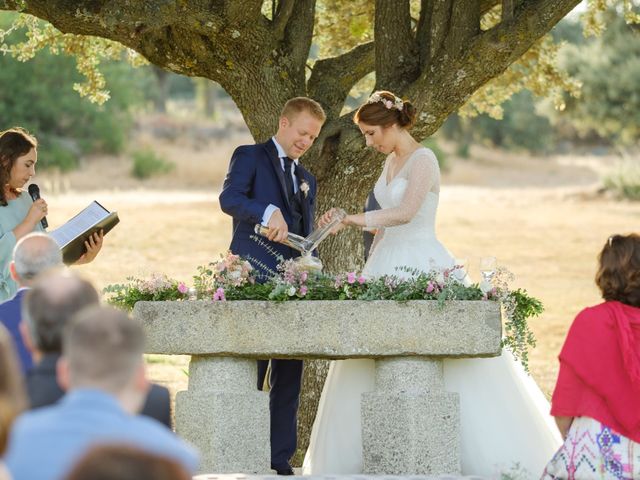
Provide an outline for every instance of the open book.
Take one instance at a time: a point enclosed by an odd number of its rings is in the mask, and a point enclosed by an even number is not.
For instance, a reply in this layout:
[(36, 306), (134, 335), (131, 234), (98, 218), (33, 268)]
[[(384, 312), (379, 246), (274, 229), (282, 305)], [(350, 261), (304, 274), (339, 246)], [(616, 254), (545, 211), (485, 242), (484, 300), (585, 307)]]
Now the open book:
[(61, 249), (64, 263), (68, 265), (76, 262), (86, 251), (84, 243), (94, 233), (103, 230), (105, 235), (120, 221), (116, 212), (110, 212), (96, 201), (94, 201), (75, 216), (58, 228), (48, 234), (57, 242)]

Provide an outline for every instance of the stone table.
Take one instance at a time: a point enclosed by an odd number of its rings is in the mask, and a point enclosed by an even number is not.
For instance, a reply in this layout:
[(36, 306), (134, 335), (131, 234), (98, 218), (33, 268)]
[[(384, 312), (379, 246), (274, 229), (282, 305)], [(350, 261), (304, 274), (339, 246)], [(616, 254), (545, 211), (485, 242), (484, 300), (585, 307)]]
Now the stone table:
[(147, 337), (147, 353), (191, 355), (188, 390), (178, 393), (176, 400), (176, 431), (199, 448), (202, 454), (201, 471), (221, 473), (270, 473), (268, 394), (256, 390), (257, 358), (335, 359), (362, 358), (376, 359), (375, 390), (362, 395), (362, 435), (365, 474), (422, 475), (460, 474), (460, 431), (458, 394), (444, 391), (442, 359), (456, 357), (487, 357), (500, 355), (501, 319), (499, 303), (487, 301), (452, 301), (440, 306), (436, 301), (293, 301), (289, 302), (235, 301), (213, 303), (209, 301), (185, 301), (181, 302), (137, 302), (132, 315), (143, 324)]

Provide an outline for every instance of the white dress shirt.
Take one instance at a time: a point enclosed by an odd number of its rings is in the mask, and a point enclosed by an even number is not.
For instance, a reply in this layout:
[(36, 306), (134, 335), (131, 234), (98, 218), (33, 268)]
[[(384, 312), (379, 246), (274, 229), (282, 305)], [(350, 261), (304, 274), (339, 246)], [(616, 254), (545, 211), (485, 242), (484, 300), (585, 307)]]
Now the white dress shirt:
[[(275, 210), (279, 210), (279, 208), (272, 204), (269, 204), (265, 210), (263, 214), (262, 221), (262, 225), (267, 226), (270, 219)], [(272, 139), (276, 147), (280, 161), (282, 170), (286, 173), (285, 170), (284, 157), (287, 157), (286, 153), (280, 144), (279, 144), (274, 136)], [(298, 189), (298, 182), (296, 177), (294, 173), (294, 168), (291, 168), (291, 174), (293, 179), (294, 193), (297, 193)], [(296, 167), (299, 163), (299, 159), (292, 159)]]

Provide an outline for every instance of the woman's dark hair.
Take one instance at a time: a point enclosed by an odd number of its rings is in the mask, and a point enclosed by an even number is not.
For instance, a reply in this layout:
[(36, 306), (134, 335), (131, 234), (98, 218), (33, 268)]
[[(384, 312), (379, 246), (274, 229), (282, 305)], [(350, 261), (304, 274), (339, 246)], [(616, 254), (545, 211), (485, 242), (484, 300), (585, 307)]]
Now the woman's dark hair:
[(595, 281), (602, 293), (604, 299), (610, 301), (614, 300), (631, 306), (640, 307), (640, 235), (634, 234), (627, 235), (612, 235), (606, 242), (599, 256), (599, 267)]
[(142, 479), (165, 480), (191, 480), (191, 475), (179, 464), (175, 461), (166, 457), (146, 452), (134, 447), (114, 444), (93, 447), (81, 458), (66, 478), (66, 480), (138, 480)]
[(4, 186), (8, 184), (10, 179), (10, 172), (18, 158), (27, 154), (33, 149), (37, 149), (37, 140), (24, 129), (19, 127), (15, 127), (0, 133), (0, 188), (0, 206), (7, 206), (7, 201)]
[(375, 126), (388, 127), (394, 124), (398, 124), (401, 128), (410, 129), (415, 122), (416, 112), (415, 108), (409, 101), (401, 99), (389, 91), (377, 91), (372, 94), (366, 103), (359, 108), (355, 114), (354, 121), (356, 123), (362, 122), (368, 125)]

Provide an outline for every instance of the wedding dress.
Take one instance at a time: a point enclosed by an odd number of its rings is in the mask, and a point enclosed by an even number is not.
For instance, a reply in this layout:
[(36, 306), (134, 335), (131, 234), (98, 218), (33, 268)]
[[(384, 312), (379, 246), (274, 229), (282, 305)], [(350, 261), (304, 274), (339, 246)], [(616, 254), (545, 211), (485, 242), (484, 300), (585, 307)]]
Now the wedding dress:
[[(460, 402), (462, 474), (498, 478), (503, 474), (514, 474), (521, 478), (539, 478), (545, 466), (561, 444), (561, 438), (549, 413), (549, 404), (533, 380), (506, 349), (500, 357), (486, 359), (445, 359), (444, 364), (445, 390), (459, 393)], [(373, 190), (382, 210), (365, 213), (367, 226), (378, 228), (369, 259), (362, 273), (369, 278), (391, 273), (400, 277), (409, 275), (396, 267), (410, 267), (425, 271), (452, 267), (455, 259), (437, 239), (435, 233), (435, 219), (439, 197), (440, 175), (437, 159), (431, 150), (420, 147), (410, 156), (394, 178), (386, 182), (390, 156)], [(374, 360), (351, 359), (331, 362), (303, 467), (303, 474), (356, 474), (362, 472), (362, 466), (360, 394), (374, 390)]]

